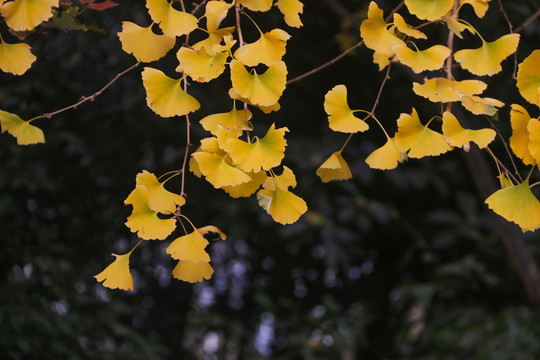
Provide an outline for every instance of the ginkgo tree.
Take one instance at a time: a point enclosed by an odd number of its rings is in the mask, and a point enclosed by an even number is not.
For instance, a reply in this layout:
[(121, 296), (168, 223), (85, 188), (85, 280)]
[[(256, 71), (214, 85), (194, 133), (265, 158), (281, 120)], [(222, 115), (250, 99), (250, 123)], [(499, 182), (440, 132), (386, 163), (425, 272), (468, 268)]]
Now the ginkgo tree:
[[(185, 177), (190, 172), (233, 198), (252, 197), (275, 222), (285, 225), (295, 223), (308, 210), (308, 204), (293, 191), (298, 183), (293, 169), (285, 166), (288, 127), (265, 123), (266, 115), (280, 110), (280, 99), (289, 84), (302, 78), (291, 78), (284, 58), (290, 38), (287, 28), (301, 28), (304, 4), (298, 0), (212, 0), (186, 4), (182, 1), (146, 0), (146, 19), (140, 23), (124, 20), (117, 35), (121, 49), (135, 58), (135, 64), (117, 76), (96, 93), (62, 109), (23, 120), (19, 115), (0, 110), (1, 129), (14, 137), (19, 145), (45, 143), (44, 132), (35, 125), (36, 120), (47, 119), (94, 99), (124, 74), (142, 67), (139, 84), (145, 89), (147, 106), (160, 118), (184, 118), (186, 126), (186, 148), (181, 168), (158, 176), (143, 169), (135, 178), (135, 187), (124, 201), (133, 211), (124, 224), (143, 241), (166, 240), (178, 229), (183, 235), (171, 241), (165, 251), (178, 263), (172, 273), (175, 278), (189, 282), (198, 282), (211, 277), (213, 273), (208, 248), (210, 239), (226, 239), (225, 233), (213, 224), (200, 227), (182, 211), (186, 201)], [(387, 140), (365, 158), (366, 165), (375, 170), (391, 170), (406, 161), (442, 155), (450, 151), (468, 151), (473, 143), (493, 157), (501, 188), (485, 200), (488, 207), (526, 232), (540, 229), (540, 203), (531, 190), (540, 165), (540, 120), (530, 115), (521, 104), (511, 104), (509, 113), (502, 100), (481, 96), (489, 88), (485, 78), (500, 73), (504, 61), (519, 50), (520, 34), (513, 32), (492, 39), (476, 30), (473, 24), (482, 20), (492, 3), (484, 0), (405, 0), (386, 17), (383, 10), (375, 0), (369, 4), (366, 16), (358, 30), (363, 44), (372, 52), (372, 61), (385, 76), (372, 109), (354, 109), (355, 100), (348, 98), (347, 84), (336, 84), (319, 103), (329, 117), (323, 119), (332, 131), (349, 134), (344, 144), (314, 171), (323, 182), (348, 180), (353, 177), (347, 162), (347, 145), (353, 136), (362, 137), (381, 130)], [(0, 32), (0, 70), (21, 77), (39, 58), (25, 42), (8, 42), (29, 32), (39, 33), (39, 25), (47, 22), (64, 6), (57, 0), (14, 0), (0, 2), (0, 14), (9, 32)], [(415, 94), (417, 103), (412, 103), (395, 119), (378, 119), (376, 107), (391, 73), (397, 66), (416, 75), (406, 90)], [(540, 106), (540, 50), (535, 50), (518, 65), (515, 90), (530, 104)], [(526, 177), (503, 163), (490, 148), (498, 135), (493, 117), (508, 113), (513, 132), (509, 139), (499, 137), (528, 168)], [(140, 242), (125, 254), (112, 254), (117, 258), (95, 278), (107, 287), (134, 290), (128, 259)], [(229, 81), (230, 88), (221, 95), (230, 104), (218, 112), (202, 117), (196, 112), (208, 105), (193, 95), (193, 88), (202, 93), (217, 79)], [(267, 13), (271, 16), (280, 15), (282, 28), (263, 29), (254, 19)], [(199, 144), (192, 152), (190, 126), (196, 118), (209, 136), (197, 140)], [(424, 30), (429, 27), (442, 27), (447, 37), (446, 43), (433, 43)], [(167, 57), (175, 62), (175, 73), (152, 63)], [(466, 36), (477, 39), (481, 47), (468, 49), (460, 43)], [(430, 114), (417, 111), (419, 104), (434, 103), (439, 110)], [(168, 181), (177, 176), (181, 177), (181, 189), (164, 188)], [(459, 13), (463, 7), (471, 7), (477, 18), (463, 19)], [(258, 40), (249, 43), (243, 40), (248, 31)], [(464, 112), (474, 127), (464, 127)]]

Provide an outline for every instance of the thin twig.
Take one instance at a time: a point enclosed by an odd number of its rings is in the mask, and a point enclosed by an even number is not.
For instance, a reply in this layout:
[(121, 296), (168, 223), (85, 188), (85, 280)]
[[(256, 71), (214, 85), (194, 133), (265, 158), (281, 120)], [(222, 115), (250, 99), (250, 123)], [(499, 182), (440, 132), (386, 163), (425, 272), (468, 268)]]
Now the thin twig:
[[(336, 57), (325, 63), (303, 74), (291, 79), (287, 81), (287, 85), (299, 81), (316, 73), (334, 64), (340, 60), (348, 54), (357, 48), (361, 47), (365, 43), (361, 39), (359, 42), (352, 46)], [(389, 21), (392, 18), (393, 14), (397, 12), (403, 6), (404, 2), (402, 0), (392, 11), (385, 19), (385, 22)]]
[(524, 22), (519, 26), (515, 29), (515, 33), (519, 33), (520, 32), (531, 23), (539, 17), (540, 17), (540, 9), (537, 10), (537, 11)]
[(517, 177), (522, 183), (523, 179), (519, 173), (516, 165), (507, 143), (497, 127), (495, 125), (490, 117), (486, 116), (486, 117), (490, 124), (492, 129), (494, 129), (501, 140), (505, 148), (507, 154), (509, 158), (515, 173)]
[(392, 62), (390, 62), (387, 68), (387, 70), (384, 78), (379, 89), (377, 96), (371, 111), (370, 114), (373, 118), (374, 117), (374, 113), (377, 106), (379, 102), (382, 92), (383, 89), (386, 83), (389, 78), (389, 75)]
[(194, 3), (192, 4), (196, 7), (191, 11), (191, 14), (195, 14), (200, 8), (206, 4), (208, 0), (203, 0), (202, 2), (198, 4)]
[(96, 97), (100, 95), (109, 87), (114, 83), (121, 77), (135, 68), (142, 62), (138, 62), (125, 70), (116, 75), (114, 78), (101, 89), (93, 94), (87, 97), (83, 96), (81, 100), (74, 104), (53, 112), (42, 115), (41, 117), (51, 118), (53, 116), (68, 110), (77, 108), (80, 105), (88, 101), (93, 101)]

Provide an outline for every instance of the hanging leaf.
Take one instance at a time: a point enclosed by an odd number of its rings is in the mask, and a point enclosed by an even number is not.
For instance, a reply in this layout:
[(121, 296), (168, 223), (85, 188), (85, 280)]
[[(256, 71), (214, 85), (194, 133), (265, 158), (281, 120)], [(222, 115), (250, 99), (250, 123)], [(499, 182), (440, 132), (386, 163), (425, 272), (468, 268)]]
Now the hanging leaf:
[(133, 280), (132, 276), (130, 272), (129, 263), (129, 258), (133, 250), (128, 253), (123, 255), (112, 254), (116, 259), (109, 265), (100, 273), (94, 276), (98, 282), (103, 282), (103, 286), (112, 289), (118, 288), (122, 290), (133, 290)]
[(405, 4), (411, 14), (416, 15), (420, 19), (424, 20), (433, 21), (438, 20), (451, 11), (455, 0), (405, 0)]
[(334, 153), (317, 169), (316, 173), (321, 179), (325, 183), (336, 180), (347, 180), (353, 178), (349, 166), (343, 158), (342, 153), (343, 152), (339, 151)]
[(394, 25), (395, 25), (398, 31), (410, 37), (418, 39), (427, 39), (427, 37), (422, 31), (415, 29), (406, 23), (402, 16), (397, 13), (394, 13), (393, 17), (394, 21)]
[(24, 121), (17, 115), (1, 110), (0, 111), (0, 125), (3, 133), (7, 131), (8, 133), (17, 138), (17, 144), (22, 145), (27, 145), (41, 143), (45, 142), (43, 131), (37, 127), (31, 125), (29, 121)]
[(174, 9), (171, 1), (170, 3), (166, 0), (146, 0), (146, 6), (151, 17), (154, 22), (158, 23), (164, 34), (165, 35), (173, 37), (187, 35), (197, 28), (198, 24), (198, 20), (194, 15)]
[(166, 251), (173, 259), (195, 263), (207, 263), (211, 260), (205, 249), (208, 244), (208, 242), (200, 232), (198, 229), (194, 229), (194, 231), (186, 235), (180, 237), (176, 239), (167, 247)]
[(459, 62), (462, 68), (467, 70), (473, 74), (481, 76), (486, 75), (490, 76), (499, 72), (502, 71), (501, 62), (516, 51), (521, 35), (513, 33), (514, 34), (507, 34), (492, 42), (488, 42), (482, 39), (482, 47), (475, 49), (468, 49), (457, 51), (454, 55), (454, 59)]
[(431, 70), (437, 70), (443, 67), (445, 60), (451, 53), (450, 49), (441, 45), (436, 45), (422, 51), (418, 50), (416, 51), (411, 49), (404, 44), (394, 46), (394, 50), (399, 61), (408, 66), (416, 73)]
[(235, 106), (233, 108), (230, 112), (225, 113), (211, 114), (200, 120), (200, 122), (203, 128), (208, 131), (215, 135), (217, 134), (219, 124), (225, 128), (231, 130), (236, 127), (237, 127), (243, 130), (251, 130), (252, 126), (249, 121), (253, 115), (249, 109), (245, 109), (237, 110)]
[(236, 92), (241, 96), (249, 99), (252, 104), (264, 106), (271, 106), (278, 102), (286, 86), (286, 82), (287, 70), (284, 61), (279, 61), (271, 65), (264, 73), (260, 75), (254, 70), (250, 74), (239, 60), (231, 60), (231, 75), (232, 85)]
[(208, 82), (220, 76), (224, 72), (226, 67), (225, 65), (229, 56), (228, 52), (224, 52), (215, 54), (208, 54), (204, 48), (196, 51), (187, 47), (181, 47), (177, 53), (177, 57), (179, 61), (179, 65), (176, 69), (176, 71), (185, 73), (197, 82)]
[(155, 113), (162, 117), (182, 116), (195, 111), (200, 108), (200, 103), (192, 96), (183, 91), (181, 84), (181, 79), (173, 79), (168, 77), (159, 70), (149, 67), (145, 67), (142, 73), (143, 84), (145, 88), (147, 96), (147, 104)]
[(487, 84), (478, 80), (472, 80), (456, 81), (447, 79), (445, 78), (438, 77), (430, 79), (425, 78), (424, 83), (425, 84), (413, 83), (413, 91), (418, 95), (426, 98), (433, 102), (444, 102), (442, 103), (459, 101), (464, 96), (471, 96), (482, 93), (487, 88)]
[(254, 11), (265, 12), (269, 10), (271, 8), (273, 0), (237, 0), (237, 2), (250, 10)]
[(538, 65), (540, 62), (540, 50), (534, 50), (519, 66), (516, 81), (517, 79), (517, 87), (520, 93), (527, 101), (540, 107), (540, 68)]
[(31, 48), (28, 44), (22, 43), (11, 44), (3, 41), (0, 44), (0, 70), (16, 75), (22, 75), (29, 69), (36, 59), (36, 56), (32, 55)]
[(325, 96), (324, 107), (327, 114), (328, 114), (329, 126), (333, 131), (348, 133), (362, 132), (368, 130), (369, 128), (368, 124), (364, 121), (354, 116), (354, 111), (349, 106), (347, 100), (347, 89), (345, 85), (337, 85), (329, 91)]
[(0, 14), (4, 19), (7, 26), (13, 30), (18, 32), (31, 30), (43, 22), (49, 19), (53, 16), (52, 7), (58, 7), (59, 3), (59, 0), (16, 0), (12, 1), (0, 1)]
[(207, 29), (209, 33), (214, 33), (219, 27), (224, 18), (226, 17), (229, 10), (233, 5), (224, 1), (217, 1), (213, 0), (208, 2), (206, 5), (205, 15), (207, 22)]
[(484, 148), (495, 139), (496, 134), (495, 130), (486, 128), (486, 129), (475, 130), (465, 129), (460, 125), (456, 117), (451, 112), (443, 112), (443, 123), (442, 128), (444, 137), (449, 144), (455, 147), (463, 147), (467, 152), (469, 149), (469, 143), (472, 142), (476, 143), (480, 148)]
[(155, 34), (152, 30), (152, 26), (144, 27), (139, 26), (131, 22), (125, 21), (122, 24), (122, 31), (117, 34), (122, 44), (122, 48), (125, 52), (133, 55), (138, 61), (145, 62), (150, 62), (158, 60), (164, 56), (174, 47), (177, 38), (164, 35)]
[(288, 33), (280, 29), (273, 29), (272, 31), (262, 34), (260, 38), (255, 42), (241, 46), (234, 54), (235, 58), (247, 66), (255, 66), (259, 64), (263, 64), (269, 66), (280, 60), (286, 52), (286, 48), (287, 40), (291, 37)]
[(173, 277), (180, 280), (192, 283), (201, 282), (204, 280), (208, 280), (213, 276), (214, 270), (208, 262), (196, 263), (185, 261), (179, 261), (175, 267), (172, 272)]
[(147, 187), (149, 200), (148, 203), (149, 207), (153, 210), (165, 214), (175, 214), (177, 206), (183, 206), (185, 203), (185, 198), (169, 191), (164, 188), (164, 183), (159, 182), (155, 175), (145, 170), (144, 170), (136, 176), (136, 185), (141, 185)]
[(402, 153), (399, 149), (396, 144), (395, 138), (387, 138), (387, 142), (381, 147), (373, 151), (365, 160), (369, 167), (373, 169), (388, 170), (396, 168), (403, 157)]
[(280, 11), (284, 16), (284, 20), (288, 26), (293, 27), (299, 28), (303, 25), (299, 15), (303, 13), (303, 4), (298, 0), (277, 0), (276, 5)]
[(529, 150), (529, 136), (528, 125), (531, 119), (531, 117), (527, 111), (520, 105), (516, 104), (512, 104), (510, 114), (510, 118), (512, 130), (512, 135), (509, 141), (510, 147), (516, 156), (522, 160), (525, 165), (533, 165), (535, 162), (533, 157)]
[(234, 186), (251, 181), (250, 176), (240, 169), (226, 162), (226, 158), (218, 155), (200, 151), (197, 151), (191, 155), (196, 161), (201, 173), (205, 176), (206, 180), (212, 184), (216, 188), (221, 188), (227, 186)]

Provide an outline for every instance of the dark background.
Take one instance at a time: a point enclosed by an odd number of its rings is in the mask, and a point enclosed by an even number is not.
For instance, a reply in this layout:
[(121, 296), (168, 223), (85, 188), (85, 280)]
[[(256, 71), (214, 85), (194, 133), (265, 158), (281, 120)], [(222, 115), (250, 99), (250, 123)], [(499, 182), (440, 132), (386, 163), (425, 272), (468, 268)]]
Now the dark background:
[[(132, 209), (122, 203), (135, 185), (135, 175), (143, 169), (160, 174), (180, 168), (185, 147), (185, 119), (161, 119), (147, 107), (139, 68), (125, 76), (94, 101), (51, 118), (34, 122), (45, 131), (46, 144), (18, 147), (14, 138), (4, 133), (0, 138), (0, 358), (5, 359), (515, 359), (540, 359), (540, 327), (522, 282), (467, 167), (467, 154), (460, 149), (433, 159), (410, 160), (391, 171), (370, 170), (363, 160), (386, 139), (377, 130), (354, 136), (344, 153), (355, 179), (323, 185), (314, 171), (329, 155), (340, 148), (347, 136), (330, 131), (323, 107), (324, 94), (336, 84), (347, 84), (351, 108), (370, 110), (384, 75), (371, 61), (372, 52), (363, 46), (333, 66), (286, 88), (281, 101), (281, 111), (267, 115), (254, 109), (254, 127), (266, 128), (272, 123), (290, 128), (285, 162), (297, 175), (298, 187), (293, 191), (306, 200), (310, 209), (295, 225), (276, 225), (253, 198), (235, 200), (189, 173), (185, 189), (189, 196), (183, 211), (197, 226), (213, 224), (230, 236), (210, 247), (214, 275), (210, 281), (194, 285), (170, 278), (174, 263), (164, 251), (170, 240), (145, 242), (130, 256), (135, 292), (106, 289), (92, 278), (113, 260), (109, 253), (124, 253), (138, 241), (124, 224)], [(100, 89), (118, 73), (135, 63), (134, 57), (123, 52), (116, 34), (125, 20), (147, 25), (144, 2), (119, 1), (120, 6), (101, 12), (86, 10), (78, 18), (105, 31), (66, 31), (45, 25), (27, 38), (39, 60), (21, 77), (0, 73), (0, 108), (26, 119), (64, 107)], [(285, 58), (291, 79), (329, 60), (360, 39), (358, 28), (367, 10), (368, 1), (306, 0), (300, 29), (286, 28), (279, 12), (252, 15), (264, 31), (280, 26), (292, 35)], [(410, 81), (418, 77), (401, 65), (394, 65), (376, 114), (392, 133), (399, 114), (417, 108), (424, 120), (438, 113), (439, 108), (412, 94)], [(190, 90), (203, 107), (192, 116), (193, 145), (206, 135), (197, 121), (206, 115), (231, 109), (226, 92), (230, 85), (226, 75), (210, 84), (195, 84)], [(537, 115), (537, 111), (520, 98), (512, 78), (513, 57), (503, 63), (504, 72), (488, 79), (488, 95), (505, 101), (497, 125), (508, 140), (509, 105), (516, 101)], [(468, 7), (461, 13), (491, 42), (509, 31), (496, 0), (483, 21), (477, 20)], [(538, 6), (534, 1), (502, 1), (515, 27), (527, 19)], [(523, 33), (517, 59), (521, 62), (539, 42), (540, 26), (534, 21)], [(518, 236), (539, 261), (538, 232)], [(149, 65), (172, 75), (176, 60), (173, 50), (164, 60)], [(443, 26), (428, 27), (429, 41), (420, 44), (446, 43)], [(480, 42), (469, 35), (456, 46), (478, 47)], [(397, 2), (378, 2), (387, 15)], [(180, 184), (178, 177), (166, 185), (178, 193)], [(500, 141), (492, 148), (502, 159), (505, 155)], [(496, 170), (490, 162), (489, 176), (495, 180)], [(246, 29), (246, 41), (254, 41), (253, 33)], [(0, 29), (4, 37), (8, 29), (2, 22)], [(455, 77), (470, 76), (456, 69)]]

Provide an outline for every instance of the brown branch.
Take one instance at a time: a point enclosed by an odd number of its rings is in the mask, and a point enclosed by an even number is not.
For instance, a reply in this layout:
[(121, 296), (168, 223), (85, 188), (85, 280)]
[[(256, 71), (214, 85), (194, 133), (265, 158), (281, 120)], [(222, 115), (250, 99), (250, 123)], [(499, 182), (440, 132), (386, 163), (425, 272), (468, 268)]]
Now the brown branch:
[(516, 34), (520, 32), (531, 23), (539, 17), (540, 17), (540, 9), (539, 9), (524, 22), (518, 27), (515, 30)]
[(85, 97), (83, 96), (81, 100), (74, 104), (53, 112), (44, 114), (45, 115), (39, 116), (42, 117), (50, 118), (53, 116), (68, 110), (77, 108), (80, 105), (88, 101), (94, 101), (96, 97), (100, 95), (121, 77), (135, 68), (142, 62), (138, 62), (125, 70), (116, 75), (114, 78), (101, 89), (89, 96)]
[(371, 112), (370, 111), (371, 116), (374, 116), (374, 113), (377, 106), (379, 102), (382, 92), (383, 89), (386, 83), (389, 78), (389, 75), (392, 62), (390, 62), (387, 68), (387, 70), (384, 78), (379, 89), (378, 93), (373, 106)]
[[(498, 135), (504, 146), (507, 154), (513, 167), (515, 173), (520, 183), (524, 181), (519, 173), (516, 165), (507, 143), (497, 127), (495, 125), (491, 119), (490, 117), (486, 116), (491, 126), (491, 128), (495, 130)], [(501, 162), (497, 159), (500, 164)], [(510, 173), (508, 170), (507, 171)]]
[[(334, 64), (340, 60), (348, 54), (357, 48), (362, 46), (365, 42), (361, 39), (360, 41), (336, 57), (325, 63), (303, 74), (291, 79), (287, 81), (287, 85), (288, 85), (301, 80), (314, 74)], [(404, 2), (402, 0), (392, 11), (385, 19), (385, 22), (392, 18), (393, 14), (397, 12), (403, 6)]]
[(200, 8), (206, 4), (208, 0), (204, 0), (198, 4), (194, 3), (192, 4), (196, 7), (191, 11), (191, 14), (195, 14)]

